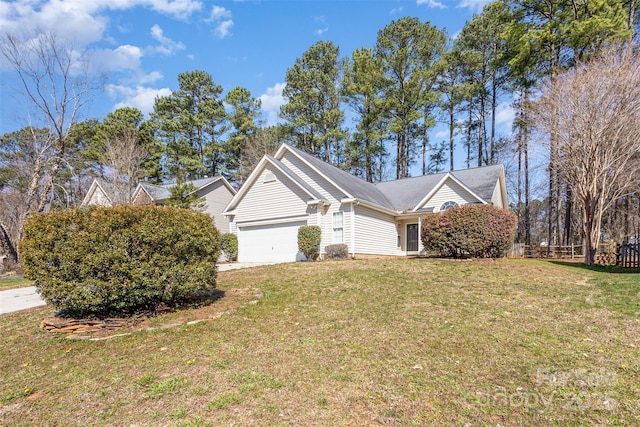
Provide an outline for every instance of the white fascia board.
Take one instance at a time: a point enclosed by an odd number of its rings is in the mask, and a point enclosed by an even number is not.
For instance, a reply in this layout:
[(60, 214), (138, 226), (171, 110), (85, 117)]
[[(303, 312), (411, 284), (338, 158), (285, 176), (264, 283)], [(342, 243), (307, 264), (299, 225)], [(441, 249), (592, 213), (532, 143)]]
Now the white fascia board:
[[(280, 148), (274, 157), (279, 160), (281, 160), (285, 150), (297, 157), (301, 161), (321, 176), (328, 182), (341, 192), (348, 198), (353, 198), (353, 196), (338, 185), (319, 170), (300, 156), (293, 150), (288, 150), (288, 146), (285, 142)], [(333, 167), (335, 166), (329, 165)]]
[(261, 173), (265, 165), (268, 161), (268, 157), (265, 155), (251, 173), (242, 187), (236, 193), (225, 209), (221, 214), (226, 215), (230, 212), (234, 211), (238, 202), (243, 198), (245, 194), (254, 183), (257, 178)]
[(364, 201), (355, 198), (351, 198), (349, 203), (353, 203), (356, 206), (363, 206), (371, 209), (380, 212), (394, 216), (398, 216), (398, 211), (393, 210), (389, 209)]
[(449, 176), (452, 180), (458, 184), (466, 191), (483, 204), (489, 203), (474, 192), (462, 182), (453, 174), (449, 174)]
[(442, 187), (449, 178), (458, 184), (466, 191), (483, 204), (486, 204), (487, 202), (481, 198), (470, 189), (450, 172), (447, 172), (439, 182), (433, 188), (414, 208), (411, 212), (416, 212), (422, 208)]
[(91, 197), (95, 191), (96, 187), (98, 184), (96, 179), (94, 179), (90, 186), (90, 187), (86, 194), (81, 203), (82, 206), (86, 206)]
[(244, 196), (249, 189), (253, 185), (264, 169), (267, 163), (274, 167), (279, 171), (314, 200), (316, 199), (316, 196), (308, 191), (305, 187), (301, 185), (294, 179), (290, 177), (288, 172), (284, 170), (277, 164), (270, 160), (269, 156), (265, 155), (250, 175), (246, 182), (235, 195), (223, 212), (224, 215), (233, 210), (235, 210), (237, 204)]

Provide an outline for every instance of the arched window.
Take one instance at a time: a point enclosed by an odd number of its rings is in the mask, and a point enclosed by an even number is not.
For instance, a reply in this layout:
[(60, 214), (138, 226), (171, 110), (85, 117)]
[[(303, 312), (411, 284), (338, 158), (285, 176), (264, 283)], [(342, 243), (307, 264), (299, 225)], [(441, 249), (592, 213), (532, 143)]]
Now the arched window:
[(440, 211), (444, 211), (458, 206), (458, 204), (454, 201), (450, 200), (442, 204), (440, 208)]

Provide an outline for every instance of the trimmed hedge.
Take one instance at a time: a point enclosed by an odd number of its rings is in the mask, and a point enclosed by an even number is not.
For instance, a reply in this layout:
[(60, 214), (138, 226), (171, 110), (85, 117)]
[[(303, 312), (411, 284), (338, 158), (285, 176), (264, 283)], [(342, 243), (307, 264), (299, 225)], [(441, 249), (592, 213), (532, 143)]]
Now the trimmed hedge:
[(298, 238), (298, 250), (303, 253), (308, 260), (314, 260), (318, 257), (321, 240), (321, 228), (318, 226), (301, 226), (298, 230), (297, 240)]
[(485, 258), (489, 257), (494, 258), (502, 257), (507, 249), (513, 244), (517, 221), (517, 216), (508, 210), (489, 205), (465, 205), (439, 213), (427, 214), (422, 219), (421, 239), (426, 250), (437, 251), (443, 256)]
[(325, 247), (325, 258), (331, 260), (343, 260), (349, 258), (348, 246), (345, 244), (332, 244)]
[(25, 277), (34, 280), (39, 293), (50, 304), (72, 316), (130, 314), (143, 310), (155, 309), (162, 303), (173, 306), (187, 301), (198, 293), (214, 291), (216, 284), (216, 261), (219, 254), (220, 236), (211, 219), (205, 214), (190, 210), (168, 207), (122, 205), (111, 208), (82, 208), (31, 215), (25, 223), (19, 248), (24, 267)]
[(221, 235), (221, 249), (225, 256), (227, 260), (232, 261), (236, 261), (238, 256), (238, 239), (236, 234), (230, 233), (225, 233)]

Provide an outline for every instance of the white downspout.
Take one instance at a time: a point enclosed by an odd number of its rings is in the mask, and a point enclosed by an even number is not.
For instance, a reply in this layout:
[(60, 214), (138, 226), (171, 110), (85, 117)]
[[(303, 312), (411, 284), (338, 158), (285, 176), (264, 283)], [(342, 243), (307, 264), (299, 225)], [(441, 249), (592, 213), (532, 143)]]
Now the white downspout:
[(422, 247), (421, 236), (421, 216), (419, 216), (418, 219), (418, 254), (420, 255), (423, 249)]
[(351, 227), (350, 234), (352, 258), (355, 258), (355, 205), (355, 201), (351, 203), (351, 210), (350, 208), (351, 216)]

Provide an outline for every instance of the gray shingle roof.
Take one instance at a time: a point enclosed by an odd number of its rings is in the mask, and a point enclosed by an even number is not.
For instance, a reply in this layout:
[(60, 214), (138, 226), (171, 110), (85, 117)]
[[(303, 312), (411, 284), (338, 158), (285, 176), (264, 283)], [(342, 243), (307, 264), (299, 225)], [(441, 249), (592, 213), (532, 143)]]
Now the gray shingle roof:
[[(403, 210), (412, 209), (440, 182), (447, 172), (434, 174), (377, 183), (375, 185), (380, 190), (391, 200), (395, 208)], [(488, 166), (449, 172), (452, 175), (483, 200), (487, 201), (491, 199), (497, 182), (503, 169), (503, 165), (493, 165)]]
[(389, 209), (394, 209), (393, 205), (387, 197), (378, 189), (372, 184), (334, 166), (310, 154), (289, 146), (287, 147), (292, 149), (320, 172), (353, 197)]
[(390, 200), (395, 209), (404, 211), (415, 208), (418, 203), (441, 181), (445, 174), (435, 174), (397, 180), (381, 182), (374, 184), (377, 188), (387, 196)]
[(497, 182), (503, 171), (503, 166), (500, 164), (494, 165), (469, 169), (464, 169), (451, 172), (455, 177), (466, 185), (470, 189), (481, 198), (486, 201), (491, 199)]
[[(387, 209), (402, 211), (413, 209), (442, 179), (447, 172), (372, 184), (352, 175), (347, 172), (325, 162), (310, 154), (290, 146), (287, 146), (316, 169), (353, 197)], [(487, 201), (491, 199), (497, 182), (503, 170), (502, 164), (448, 172), (461, 182), (483, 200)]]
[[(141, 185), (149, 195), (153, 201), (161, 201), (170, 197), (171, 194), (170, 189), (177, 184), (174, 183), (160, 185), (156, 185), (148, 183), (141, 183)], [(187, 184), (193, 184), (198, 190), (212, 183), (221, 179), (221, 177), (215, 177), (211, 178), (206, 178), (184, 182)]]

